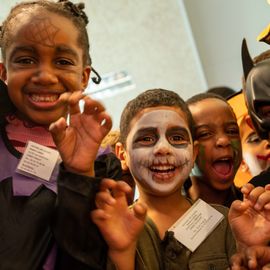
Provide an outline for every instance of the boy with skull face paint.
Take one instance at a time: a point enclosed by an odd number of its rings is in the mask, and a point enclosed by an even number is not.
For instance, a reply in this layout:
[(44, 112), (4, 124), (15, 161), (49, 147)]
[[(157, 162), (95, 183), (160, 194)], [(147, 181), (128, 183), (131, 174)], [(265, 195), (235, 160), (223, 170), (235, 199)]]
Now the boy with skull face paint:
[[(138, 187), (140, 196), (137, 203), (129, 210), (125, 196), (127, 191), (124, 186), (120, 186), (111, 188), (111, 180), (103, 181), (101, 189), (96, 198), (97, 210), (92, 212), (92, 219), (98, 226), (109, 246), (109, 256), (117, 269), (179, 269), (180, 265), (182, 269), (225, 269), (229, 266), (229, 258), (235, 251), (235, 242), (226, 218), (213, 230), (207, 238), (194, 252), (190, 252), (186, 247), (176, 240), (173, 233), (167, 230), (192, 206), (193, 202), (181, 194), (181, 189), (184, 182), (188, 177), (197, 153), (197, 142), (193, 142), (193, 122), (190, 112), (185, 103), (177, 94), (171, 91), (160, 89), (152, 89), (144, 92), (128, 103), (122, 114), (120, 124), (120, 143), (117, 147), (116, 152), (122, 163), (122, 167), (128, 167)], [(228, 211), (225, 207), (214, 205), (216, 209), (226, 216)], [(149, 209), (146, 216), (146, 207)]]

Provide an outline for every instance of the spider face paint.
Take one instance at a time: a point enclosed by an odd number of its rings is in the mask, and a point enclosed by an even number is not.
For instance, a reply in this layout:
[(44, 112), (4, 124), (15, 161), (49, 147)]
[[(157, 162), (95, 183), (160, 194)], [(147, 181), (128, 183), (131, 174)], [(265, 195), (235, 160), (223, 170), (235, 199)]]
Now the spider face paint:
[(167, 194), (182, 186), (183, 182), (187, 179), (193, 165), (193, 148), (191, 136), (186, 118), (183, 112), (178, 109), (170, 107), (159, 107), (163, 109), (147, 108), (134, 118), (131, 124), (132, 128), (127, 138), (127, 163), (132, 174), (136, 180), (139, 187), (153, 194)]
[(49, 126), (53, 122), (62, 117), (66, 117), (68, 110), (67, 104), (62, 98), (64, 93), (71, 93), (78, 90), (82, 90), (86, 87), (91, 69), (83, 64), (83, 57), (84, 53), (78, 41), (79, 32), (74, 23), (69, 19), (59, 14), (36, 7), (31, 13), (27, 12), (16, 17), (16, 24), (14, 24), (12, 40), (6, 50), (6, 83), (8, 86), (8, 93), (12, 102), (17, 109), (17, 113), (20, 118), (39, 125)]

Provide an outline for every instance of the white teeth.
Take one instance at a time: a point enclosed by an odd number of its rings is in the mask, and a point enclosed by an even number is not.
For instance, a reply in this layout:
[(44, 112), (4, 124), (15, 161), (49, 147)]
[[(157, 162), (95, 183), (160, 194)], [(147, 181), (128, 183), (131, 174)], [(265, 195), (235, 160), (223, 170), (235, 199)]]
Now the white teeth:
[(154, 170), (173, 170), (174, 168), (174, 166), (166, 165), (162, 165), (158, 166), (151, 166), (151, 169)]
[(38, 102), (53, 102), (57, 100), (59, 96), (60, 95), (44, 95), (32, 94), (31, 97), (33, 101)]
[(231, 159), (229, 158), (223, 158), (219, 159), (219, 161), (227, 161)]

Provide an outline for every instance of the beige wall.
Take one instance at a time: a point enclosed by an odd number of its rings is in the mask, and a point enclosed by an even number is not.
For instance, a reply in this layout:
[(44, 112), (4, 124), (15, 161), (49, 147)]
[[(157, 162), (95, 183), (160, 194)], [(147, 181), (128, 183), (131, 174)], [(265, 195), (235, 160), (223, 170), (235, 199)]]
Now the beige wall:
[(257, 42), (256, 38), (263, 28), (267, 26), (270, 22), (270, 5), (265, 0), (184, 0), (185, 5), (194, 38), (200, 57), (207, 83), (210, 88), (219, 84), (225, 84), (237, 90), (241, 88), (242, 65), (241, 60), (241, 47), (242, 39), (246, 37), (251, 55), (254, 56), (265, 50), (270, 49), (269, 45), (261, 42)]
[(91, 52), (93, 59), (93, 65), (101, 74), (124, 69), (130, 73), (136, 85), (136, 89), (131, 92), (125, 92), (104, 101), (108, 109), (114, 116), (115, 126), (117, 126), (121, 110), (129, 99), (135, 96), (140, 92), (146, 89), (158, 87), (175, 90), (184, 98), (188, 97), (199, 90), (203, 90), (206, 88), (196, 58), (193, 47), (183, 15), (179, 2), (175, 0), (116, 0), (112, 1), (104, 0), (99, 0), (97, 5), (97, 0), (87, 0), (87, 4), (90, 23), (89, 27), (90, 37), (92, 45)]

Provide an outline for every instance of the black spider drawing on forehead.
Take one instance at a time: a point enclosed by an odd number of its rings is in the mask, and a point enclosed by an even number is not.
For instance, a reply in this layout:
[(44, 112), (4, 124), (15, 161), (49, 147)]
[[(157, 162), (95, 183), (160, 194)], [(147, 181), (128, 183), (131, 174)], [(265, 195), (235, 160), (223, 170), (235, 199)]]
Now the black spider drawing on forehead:
[(54, 39), (59, 29), (52, 24), (48, 18), (35, 18), (28, 28), (25, 32), (25, 36), (28, 40), (36, 42), (45, 46), (47, 46), (51, 47), (55, 45)]

